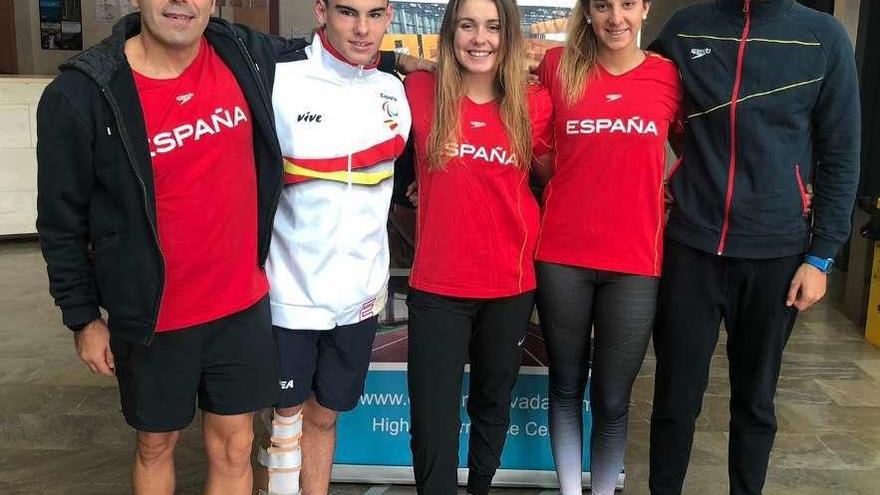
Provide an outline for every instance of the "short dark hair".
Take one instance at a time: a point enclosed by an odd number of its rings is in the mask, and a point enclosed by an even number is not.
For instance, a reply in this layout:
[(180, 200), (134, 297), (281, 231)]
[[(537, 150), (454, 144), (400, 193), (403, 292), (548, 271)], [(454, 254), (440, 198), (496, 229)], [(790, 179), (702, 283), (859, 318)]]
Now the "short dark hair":
[[(332, 5), (330, 5), (331, 0), (319, 0), (324, 2), (328, 8)], [(391, 0), (386, 0), (386, 6), (389, 5)]]

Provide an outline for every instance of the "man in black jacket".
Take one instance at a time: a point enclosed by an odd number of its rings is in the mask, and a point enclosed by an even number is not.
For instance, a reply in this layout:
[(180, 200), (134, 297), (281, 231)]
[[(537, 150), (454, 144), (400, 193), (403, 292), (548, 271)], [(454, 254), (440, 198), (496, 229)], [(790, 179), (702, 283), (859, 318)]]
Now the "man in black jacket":
[[(652, 48), (675, 61), (681, 70), (685, 92), (683, 113), (687, 116), (686, 132), (681, 143), (682, 161), (670, 174), (669, 190), (674, 200), (667, 225), (663, 271), (654, 340), (657, 362), (651, 436), (650, 488), (653, 494), (680, 494), (688, 464), (695, 422), (700, 410), (721, 320), (725, 323), (730, 370), (731, 406), (729, 457), (730, 492), (736, 495), (761, 493), (776, 429), (774, 397), (784, 348), (797, 315), (824, 296), (828, 271), (839, 248), (847, 240), (858, 176), (860, 110), (854, 57), (848, 35), (835, 19), (797, 4), (794, 0), (717, 0), (681, 10), (670, 20)], [(811, 213), (808, 183), (815, 186)]]
[[(196, 399), (204, 414), (204, 436), (209, 465), (205, 493), (250, 494), (252, 480), (250, 465), (253, 411), (273, 405), (277, 397), (278, 370), (264, 270), (274, 214), (282, 186), (282, 157), (274, 128), (270, 93), (277, 58), (306, 45), (265, 35), (211, 17), (215, 0), (141, 0), (132, 3), (142, 11), (120, 21), (106, 40), (61, 65), (62, 72), (45, 91), (38, 110), (38, 231), (49, 274), (51, 292), (62, 311), (64, 324), (74, 331), (77, 353), (93, 372), (118, 378), (124, 417), (138, 432), (133, 474), (134, 493), (174, 493), (174, 449), (179, 433), (194, 418)], [(382, 54), (384, 71), (394, 62), (394, 54)], [(104, 321), (98, 307), (106, 309), (109, 320)]]

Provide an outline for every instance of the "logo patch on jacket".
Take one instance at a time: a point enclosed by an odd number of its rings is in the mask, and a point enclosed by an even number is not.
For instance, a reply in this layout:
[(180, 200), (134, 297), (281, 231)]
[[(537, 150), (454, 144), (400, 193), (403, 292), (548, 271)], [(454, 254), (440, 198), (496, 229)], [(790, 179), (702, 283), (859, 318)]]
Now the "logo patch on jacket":
[(692, 57), (691, 60), (695, 60), (711, 54), (712, 52), (711, 48), (707, 48), (699, 49), (697, 48), (691, 49), (691, 53)]
[[(397, 105), (396, 100), (386, 99), (382, 104), (382, 109), (385, 114), (388, 118), (384, 120), (385, 125), (392, 131), (393, 131), (399, 126), (395, 118), (399, 115), (399, 111)], [(384, 97), (386, 95), (381, 95)]]

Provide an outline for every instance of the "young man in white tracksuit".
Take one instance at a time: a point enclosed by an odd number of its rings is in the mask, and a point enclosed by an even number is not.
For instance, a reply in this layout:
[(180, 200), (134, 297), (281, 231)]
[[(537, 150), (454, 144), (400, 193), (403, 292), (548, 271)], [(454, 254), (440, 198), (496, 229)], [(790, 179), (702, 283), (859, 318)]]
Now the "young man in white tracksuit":
[(392, 10), (389, 0), (317, 0), (314, 8), (320, 27), (309, 47), (276, 65), (273, 106), (284, 162), (284, 187), (275, 219), (267, 270), (270, 282), (271, 311), (280, 360), (280, 395), (271, 425), (271, 447), (260, 450), (260, 462), (269, 469), (268, 491), (273, 494), (297, 493), (300, 470), (303, 493), (327, 493), (335, 444), (335, 425), (338, 412), (353, 409), (362, 393), (377, 325), (377, 315), (385, 302), (389, 272), (389, 252), (386, 225), (392, 194), (394, 162), (404, 149), (411, 119), (402, 84), (395, 76), (377, 71), (380, 42), (391, 20)]

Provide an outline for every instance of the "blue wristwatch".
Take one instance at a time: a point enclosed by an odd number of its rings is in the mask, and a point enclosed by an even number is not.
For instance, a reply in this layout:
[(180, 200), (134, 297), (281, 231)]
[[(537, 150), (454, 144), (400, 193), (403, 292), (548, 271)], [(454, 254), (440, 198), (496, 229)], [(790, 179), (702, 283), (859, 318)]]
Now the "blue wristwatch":
[(821, 258), (817, 256), (807, 255), (804, 260), (804, 262), (811, 265), (815, 267), (824, 273), (828, 274), (831, 270), (832, 266), (834, 262), (833, 258)]

